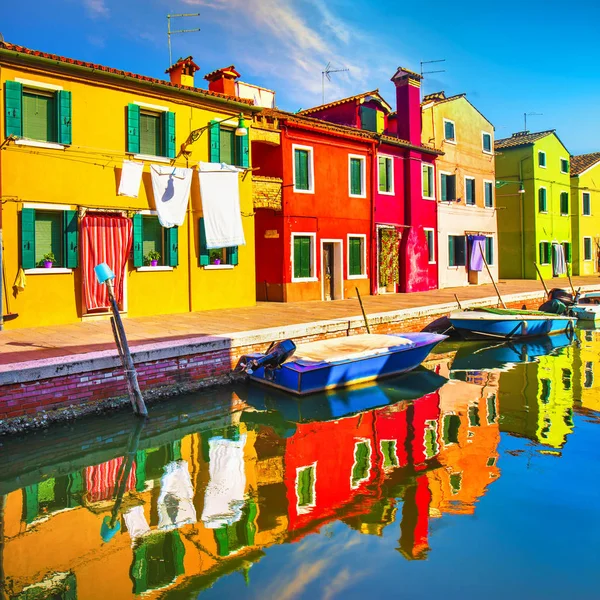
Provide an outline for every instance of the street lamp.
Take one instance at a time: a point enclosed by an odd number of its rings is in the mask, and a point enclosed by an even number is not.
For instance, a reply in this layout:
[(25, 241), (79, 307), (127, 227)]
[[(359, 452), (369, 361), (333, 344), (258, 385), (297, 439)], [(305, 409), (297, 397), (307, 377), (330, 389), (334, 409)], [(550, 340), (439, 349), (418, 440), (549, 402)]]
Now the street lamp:
[[(187, 149), (187, 147), (199, 139), (205, 130), (222, 123), (231, 120), (231, 117), (227, 117), (217, 121), (212, 121), (208, 124), (200, 128), (191, 131), (186, 141), (182, 145), (178, 156), (182, 154), (188, 155), (191, 153)], [(234, 133), (238, 137), (244, 137), (248, 135), (248, 128), (244, 116), (241, 112), (238, 117), (238, 123)]]
[(518, 182), (519, 186), (518, 193), (520, 194), (524, 194), (525, 192), (524, 185), (523, 181), (515, 180), (496, 180), (495, 184), (496, 188), (500, 188), (510, 184), (517, 184)]

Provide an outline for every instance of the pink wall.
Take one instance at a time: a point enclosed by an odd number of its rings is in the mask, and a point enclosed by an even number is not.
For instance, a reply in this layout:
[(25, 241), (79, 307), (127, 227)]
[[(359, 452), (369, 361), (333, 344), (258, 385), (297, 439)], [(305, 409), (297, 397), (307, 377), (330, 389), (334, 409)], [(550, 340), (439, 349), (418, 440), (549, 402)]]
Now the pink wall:
[(399, 138), (406, 140), (415, 145), (421, 145), (421, 118), (420, 95), (420, 88), (414, 85), (410, 85), (407, 78), (396, 82), (396, 88), (397, 110), (398, 117), (397, 122), (397, 134)]

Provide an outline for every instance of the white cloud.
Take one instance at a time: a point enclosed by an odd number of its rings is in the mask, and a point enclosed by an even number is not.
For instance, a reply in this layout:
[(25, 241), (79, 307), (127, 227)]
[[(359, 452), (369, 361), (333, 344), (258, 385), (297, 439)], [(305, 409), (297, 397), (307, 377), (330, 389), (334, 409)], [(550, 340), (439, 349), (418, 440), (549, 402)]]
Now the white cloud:
[(92, 17), (107, 17), (109, 14), (109, 10), (105, 3), (105, 0), (84, 0), (84, 4), (86, 8)]

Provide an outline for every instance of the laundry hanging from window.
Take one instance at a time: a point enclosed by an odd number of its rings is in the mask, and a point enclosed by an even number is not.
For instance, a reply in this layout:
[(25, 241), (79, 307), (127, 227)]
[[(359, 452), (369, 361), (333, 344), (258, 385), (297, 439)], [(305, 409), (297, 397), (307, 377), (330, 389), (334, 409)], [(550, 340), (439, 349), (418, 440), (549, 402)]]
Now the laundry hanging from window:
[(557, 243), (553, 243), (553, 272), (554, 276), (566, 274), (566, 261), (564, 249), (562, 245)]
[(234, 246), (245, 245), (245, 240), (241, 216), (239, 190), (239, 175), (240, 169), (224, 163), (219, 164), (199, 162), (199, 172), (200, 188), (206, 238), (206, 245), (208, 249), (233, 247)]
[(151, 174), (153, 194), (160, 224), (165, 228), (180, 227), (184, 223), (190, 192), (193, 171), (190, 169), (159, 165), (151, 165)]
[(144, 163), (140, 162), (124, 160), (122, 166), (121, 174), (119, 184), (118, 195), (122, 195), (137, 198), (142, 179)]
[(471, 245), (471, 249), (469, 267), (471, 271), (482, 271), (484, 267), (484, 258), (486, 237), (482, 235), (470, 235), (468, 238)]
[(83, 284), (84, 300), (88, 311), (99, 309), (108, 309), (110, 305), (107, 287), (98, 283), (93, 267), (103, 262), (107, 264), (115, 274), (114, 288), (117, 304), (122, 306), (123, 298), (123, 285), (127, 263), (132, 244), (132, 221), (124, 216), (96, 213), (89, 213), (81, 220), (81, 250), (83, 273)]

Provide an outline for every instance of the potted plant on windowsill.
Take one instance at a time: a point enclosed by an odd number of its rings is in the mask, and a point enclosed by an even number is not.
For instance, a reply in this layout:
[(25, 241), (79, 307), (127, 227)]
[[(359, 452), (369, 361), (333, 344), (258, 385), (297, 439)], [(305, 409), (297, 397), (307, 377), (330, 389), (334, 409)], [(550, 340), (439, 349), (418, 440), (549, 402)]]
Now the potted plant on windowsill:
[(154, 250), (150, 250), (145, 257), (147, 262), (150, 266), (155, 267), (158, 265), (158, 261), (160, 260), (160, 254), (158, 251)]
[(52, 268), (53, 264), (55, 261), (55, 255), (52, 253), (54, 252), (50, 252), (45, 254), (42, 258), (44, 268)]

